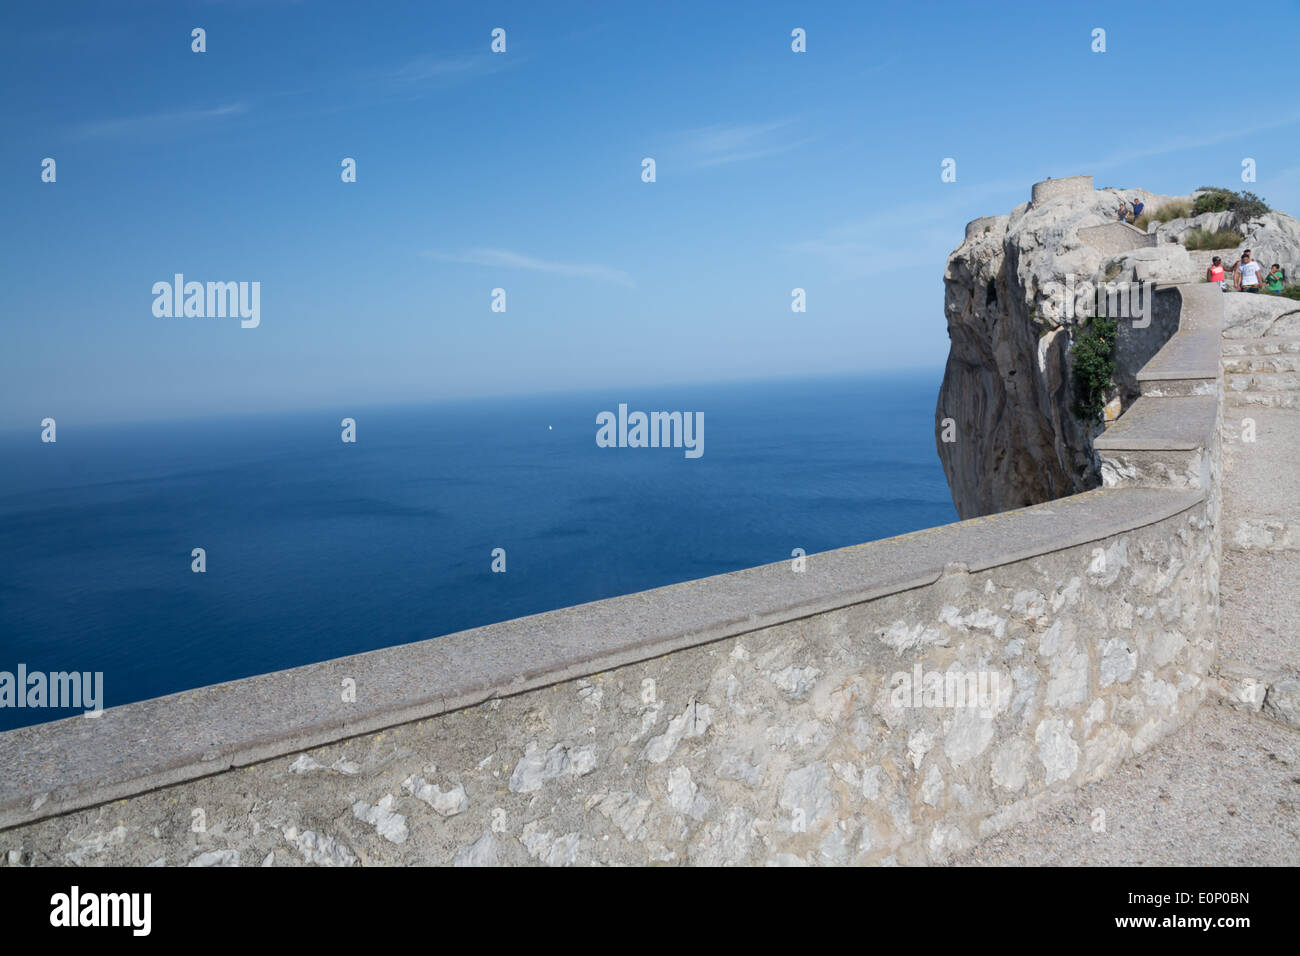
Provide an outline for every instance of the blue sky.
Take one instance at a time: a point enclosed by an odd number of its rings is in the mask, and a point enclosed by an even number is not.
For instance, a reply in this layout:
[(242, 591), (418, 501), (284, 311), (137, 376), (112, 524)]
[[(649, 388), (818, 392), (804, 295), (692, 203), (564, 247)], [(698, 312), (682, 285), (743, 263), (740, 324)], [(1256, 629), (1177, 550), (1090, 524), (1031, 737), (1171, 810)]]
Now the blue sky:
[[(1256, 191), (1278, 209), (1300, 213), (1300, 119), (1293, 67), (1300, 17), (1294, 1), (1257, 9), (1269, 32), (1239, 44), (1215, 4), (816, 4), (502, 4), (247, 2), (5, 5), (0, 43), (5, 113), (0, 147), (5, 217), (0, 313), (0, 427), (199, 416), (600, 388), (812, 376), (943, 365), (947, 350), (941, 273), (969, 218), (1009, 212), (1041, 178), (1093, 173), (1097, 183), (1179, 193), (1210, 183), (1239, 189), (1242, 157), (1257, 160)], [(188, 280), (261, 282), (261, 323), (153, 316), (151, 285), (180, 271)], [(807, 289), (808, 312), (790, 312), (791, 288)], [(507, 30), (507, 53), (489, 52), (492, 28)], [(1090, 52), (1092, 28), (1107, 29), (1107, 53)], [(191, 28), (207, 30), (207, 53), (191, 53)], [(806, 29), (808, 53), (790, 52), (792, 28)], [(340, 182), (342, 158), (356, 158), (357, 183)], [(57, 160), (57, 183), (40, 182), (42, 158)], [(507, 312), (490, 311), (492, 288), (507, 289)], [(957, 182), (940, 182), (943, 158), (957, 159)], [(656, 159), (657, 183), (641, 182), (641, 159)]]

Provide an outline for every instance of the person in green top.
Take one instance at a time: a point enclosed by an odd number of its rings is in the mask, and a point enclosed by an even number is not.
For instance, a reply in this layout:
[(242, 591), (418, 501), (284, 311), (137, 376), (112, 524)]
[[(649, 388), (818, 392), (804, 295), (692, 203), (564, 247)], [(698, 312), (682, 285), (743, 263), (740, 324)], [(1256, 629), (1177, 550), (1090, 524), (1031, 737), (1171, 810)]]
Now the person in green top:
[(1279, 264), (1273, 264), (1269, 273), (1265, 278), (1268, 288), (1271, 293), (1280, 295), (1283, 291), (1285, 280), (1285, 273)]

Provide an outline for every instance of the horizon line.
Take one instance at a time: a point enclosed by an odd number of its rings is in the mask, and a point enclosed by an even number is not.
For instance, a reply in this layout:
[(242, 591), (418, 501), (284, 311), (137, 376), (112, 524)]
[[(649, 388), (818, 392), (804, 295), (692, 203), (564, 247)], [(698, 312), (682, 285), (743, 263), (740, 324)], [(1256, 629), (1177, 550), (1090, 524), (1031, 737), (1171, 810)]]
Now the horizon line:
[[(937, 363), (815, 374), (712, 380), (697, 380), (572, 388), (559, 388), (536, 391), (467, 394), (396, 400), (362, 401), (354, 406), (357, 411), (390, 409), (522, 399), (588, 395), (615, 389), (700, 388), (830, 381), (923, 372), (941, 374), (945, 363)], [(270, 409), (174, 416), (134, 418), (82, 419), (76, 425), (85, 427), (102, 427), (196, 423), (256, 419), (337, 411), (341, 404), (313, 404)], [(40, 426), (38, 420), (30, 425), (0, 424), (0, 437)]]

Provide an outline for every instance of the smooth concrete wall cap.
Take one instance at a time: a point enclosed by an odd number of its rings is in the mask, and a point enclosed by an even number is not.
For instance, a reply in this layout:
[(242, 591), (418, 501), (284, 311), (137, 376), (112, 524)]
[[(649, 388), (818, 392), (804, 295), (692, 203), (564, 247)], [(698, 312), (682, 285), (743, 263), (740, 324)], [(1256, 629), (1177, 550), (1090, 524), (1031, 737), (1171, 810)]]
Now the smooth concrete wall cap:
[(1137, 381), (1162, 380), (1199, 380), (1212, 381), (1217, 379), (1220, 367), (1221, 333), (1214, 329), (1193, 329), (1176, 333), (1161, 349), (1136, 375)]
[(1157, 290), (1173, 289), (1180, 297), (1178, 331), (1143, 368), (1136, 376), (1138, 381), (1217, 380), (1220, 372), (1224, 315), (1224, 294), (1216, 284), (1197, 282), (1181, 283), (1159, 283)]
[(1224, 294), (1215, 283), (1199, 281), (1192, 281), (1181, 283), (1159, 283), (1158, 288), (1175, 287), (1181, 296), (1179, 320), (1179, 331), (1199, 329), (1221, 332), (1224, 320)]
[(1168, 450), (1191, 450), (1208, 447), (1212, 441), (1218, 413), (1218, 395), (1208, 395), (1156, 398), (1140, 398), (1094, 442), (1094, 448), (1100, 451)]
[[(804, 573), (794, 573), (790, 560), (514, 620), (433, 639), (220, 684), (106, 710), (97, 718), (76, 717), (0, 733), (0, 829), (473, 705), (494, 697), (507, 696), (933, 583), (956, 561), (971, 573), (1111, 537), (1177, 515), (1204, 500), (1202, 490), (1113, 488), (807, 557)], [(345, 679), (355, 680), (356, 702), (343, 703), (340, 690)]]

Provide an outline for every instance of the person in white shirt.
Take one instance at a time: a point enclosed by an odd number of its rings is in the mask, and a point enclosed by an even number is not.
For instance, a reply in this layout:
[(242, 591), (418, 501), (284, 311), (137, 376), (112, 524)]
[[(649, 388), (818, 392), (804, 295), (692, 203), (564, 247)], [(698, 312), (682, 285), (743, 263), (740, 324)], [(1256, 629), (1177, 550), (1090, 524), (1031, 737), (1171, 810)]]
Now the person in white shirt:
[(1240, 261), (1235, 270), (1235, 286), (1238, 291), (1258, 293), (1261, 287), (1261, 281), (1262, 267), (1252, 259), (1251, 250), (1245, 250)]

